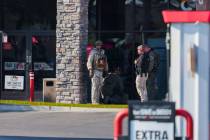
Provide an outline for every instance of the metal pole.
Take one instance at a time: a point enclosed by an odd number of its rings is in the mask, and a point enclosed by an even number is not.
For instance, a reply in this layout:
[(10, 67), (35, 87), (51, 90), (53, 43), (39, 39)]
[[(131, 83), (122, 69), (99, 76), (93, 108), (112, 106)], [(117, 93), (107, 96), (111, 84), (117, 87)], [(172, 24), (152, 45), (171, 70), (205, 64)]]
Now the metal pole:
[(0, 98), (1, 100), (2, 90), (2, 82), (3, 82), (2, 77), (3, 73), (2, 75), (2, 62), (3, 64), (2, 59), (2, 47), (3, 37), (3, 33), (4, 32), (0, 31)]
[(170, 98), (169, 91), (169, 79), (170, 75), (169, 70), (170, 72), (170, 24), (167, 24), (166, 41), (165, 39), (166, 45), (166, 77), (167, 75), (166, 83), (166, 87), (167, 85), (166, 90), (166, 95), (168, 102)]
[(117, 113), (117, 114), (114, 120), (114, 140), (118, 140), (119, 137), (122, 136), (122, 125), (124, 118), (128, 116), (128, 109), (125, 109), (121, 111)]
[[(128, 109), (125, 109), (121, 111), (117, 113), (117, 114), (114, 120), (114, 140), (118, 140), (122, 135), (122, 127), (123, 121), (128, 115)], [(178, 109), (177, 111), (176, 109), (176, 114), (177, 116), (181, 116), (185, 118), (186, 120), (187, 127), (186, 131), (187, 131), (186, 133), (187, 139), (191, 140), (195, 139), (193, 137), (194, 135), (193, 130), (194, 132), (193, 127), (193, 120), (191, 115), (186, 111), (182, 109)]]
[(29, 100), (30, 102), (34, 101), (34, 72), (30, 71), (32, 72), (29, 72), (30, 82), (30, 95)]
[(182, 109), (178, 109), (177, 111), (176, 109), (176, 115), (184, 117), (186, 120), (187, 130), (186, 128), (187, 134), (186, 135), (189, 140), (193, 140), (193, 130), (194, 132), (193, 127), (193, 120), (191, 115), (186, 111)]

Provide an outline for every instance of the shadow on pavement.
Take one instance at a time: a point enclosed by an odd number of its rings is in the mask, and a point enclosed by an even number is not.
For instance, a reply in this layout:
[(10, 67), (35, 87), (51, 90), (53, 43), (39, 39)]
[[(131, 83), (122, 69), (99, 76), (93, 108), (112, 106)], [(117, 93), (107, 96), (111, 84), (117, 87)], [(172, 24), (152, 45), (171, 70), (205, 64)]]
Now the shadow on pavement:
[(0, 140), (112, 140), (114, 139), (104, 138), (70, 138), (54, 137), (38, 137), (22, 136), (0, 136)]

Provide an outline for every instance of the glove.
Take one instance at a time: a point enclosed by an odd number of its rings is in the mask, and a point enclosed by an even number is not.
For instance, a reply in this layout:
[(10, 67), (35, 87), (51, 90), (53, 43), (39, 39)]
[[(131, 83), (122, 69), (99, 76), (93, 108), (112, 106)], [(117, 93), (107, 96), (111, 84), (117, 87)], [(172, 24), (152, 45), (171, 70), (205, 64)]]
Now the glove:
[(91, 68), (89, 71), (89, 77), (92, 78), (93, 76), (93, 70)]

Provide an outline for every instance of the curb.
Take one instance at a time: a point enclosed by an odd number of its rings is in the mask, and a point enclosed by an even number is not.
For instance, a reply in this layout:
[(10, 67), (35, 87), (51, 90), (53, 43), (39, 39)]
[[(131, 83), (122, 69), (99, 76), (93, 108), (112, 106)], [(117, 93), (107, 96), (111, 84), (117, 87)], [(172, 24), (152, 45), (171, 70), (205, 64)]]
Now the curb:
[(19, 112), (24, 111), (22, 112), (27, 111), (47, 111), (64, 112), (118, 112), (124, 108), (94, 108), (72, 107), (67, 107), (51, 106), (38, 106), (22, 105), (0, 105), (0, 112), (10, 112), (17, 111)]

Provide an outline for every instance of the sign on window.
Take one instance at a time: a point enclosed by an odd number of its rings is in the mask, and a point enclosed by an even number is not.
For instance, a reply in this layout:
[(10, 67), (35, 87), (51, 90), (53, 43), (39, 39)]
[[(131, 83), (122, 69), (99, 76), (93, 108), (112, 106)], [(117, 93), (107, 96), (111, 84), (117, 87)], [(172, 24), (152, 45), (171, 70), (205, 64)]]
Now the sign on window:
[(25, 63), (21, 62), (5, 62), (4, 65), (4, 70), (8, 71), (21, 70), (25, 70)]
[(24, 76), (9, 75), (5, 75), (5, 89), (10, 89), (19, 90), (23, 90), (24, 88)]

